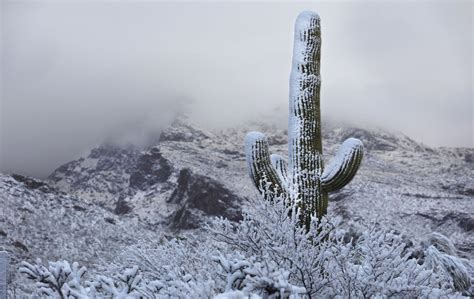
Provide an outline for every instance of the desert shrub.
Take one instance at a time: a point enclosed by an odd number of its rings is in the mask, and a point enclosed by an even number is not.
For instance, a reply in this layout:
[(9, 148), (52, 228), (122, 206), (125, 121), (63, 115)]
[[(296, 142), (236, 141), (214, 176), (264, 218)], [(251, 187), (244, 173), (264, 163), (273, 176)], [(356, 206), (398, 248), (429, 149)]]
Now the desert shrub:
[[(87, 269), (75, 263), (71, 265), (66, 261), (43, 263), (39, 260), (32, 264), (23, 262), (19, 271), (35, 283), (35, 294), (41, 297), (60, 298), (164, 298), (168, 297), (191, 298), (243, 298), (248, 296), (267, 298), (361, 297), (425, 297), (456, 296), (460, 295), (456, 290), (465, 291), (470, 277), (461, 259), (451, 261), (450, 265), (465, 275), (455, 276), (443, 266), (445, 257), (439, 254), (433, 256), (434, 245), (428, 247), (423, 264), (411, 257), (411, 251), (399, 235), (375, 226), (364, 232), (355, 240), (347, 240), (345, 231), (339, 229), (338, 220), (323, 218), (318, 222), (314, 217), (310, 231), (298, 225), (299, 216), (296, 210), (286, 205), (283, 200), (265, 201), (257, 200), (247, 206), (244, 218), (239, 224), (222, 218), (216, 218), (208, 224), (204, 231), (182, 238), (164, 239), (158, 242), (141, 242), (126, 249), (118, 261), (111, 265), (109, 271), (102, 275), (87, 274)], [(455, 277), (464, 277), (461, 282)]]

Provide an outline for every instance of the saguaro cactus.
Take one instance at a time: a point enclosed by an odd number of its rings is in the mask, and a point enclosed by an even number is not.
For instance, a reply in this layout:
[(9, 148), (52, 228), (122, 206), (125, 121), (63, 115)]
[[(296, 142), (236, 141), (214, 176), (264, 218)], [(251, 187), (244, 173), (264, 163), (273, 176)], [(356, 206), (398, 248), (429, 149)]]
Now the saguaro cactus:
[(4, 251), (0, 251), (0, 298), (7, 298), (7, 290), (8, 284), (7, 286), (8, 273), (9, 261), (9, 257), (8, 253)]
[(268, 143), (264, 134), (257, 132), (248, 133), (245, 141), (246, 155), (250, 176), (256, 186), (265, 198), (270, 200), (278, 196), (282, 196), (297, 204), (300, 211), (302, 222), (308, 230), (312, 216), (321, 217), (327, 213), (328, 199), (328, 193), (339, 189), (346, 185), (355, 175), (362, 159), (363, 153), (363, 146), (361, 141), (352, 137), (345, 141), (328, 167), (324, 170), (321, 134), (320, 107), (320, 89), (321, 83), (320, 72), (321, 39), (320, 18), (316, 13), (304, 11), (298, 16), (295, 26), (292, 70), (290, 76), (288, 143), (289, 160), (288, 165), (284, 158), (278, 155), (269, 155)]

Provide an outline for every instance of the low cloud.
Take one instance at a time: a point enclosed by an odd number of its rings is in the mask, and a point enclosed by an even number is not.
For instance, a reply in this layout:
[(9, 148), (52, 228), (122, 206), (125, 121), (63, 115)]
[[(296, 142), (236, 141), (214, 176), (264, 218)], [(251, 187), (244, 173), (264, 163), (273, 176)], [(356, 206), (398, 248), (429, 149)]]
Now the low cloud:
[(473, 146), (472, 61), (472, 2), (434, 2), (268, 3), (209, 3), (125, 2), (76, 2), (2, 1), (2, 41), (1, 170), (44, 176), (61, 164), (86, 153), (91, 147), (103, 142), (144, 143), (179, 111), (184, 109), (191, 119), (204, 127), (235, 126), (243, 122), (269, 116), (286, 126), (288, 91), (288, 77), (290, 68), (294, 20), (299, 12), (306, 9), (320, 12), (323, 26), (322, 79), (322, 117), (380, 126), (401, 131), (426, 144), (434, 146)]

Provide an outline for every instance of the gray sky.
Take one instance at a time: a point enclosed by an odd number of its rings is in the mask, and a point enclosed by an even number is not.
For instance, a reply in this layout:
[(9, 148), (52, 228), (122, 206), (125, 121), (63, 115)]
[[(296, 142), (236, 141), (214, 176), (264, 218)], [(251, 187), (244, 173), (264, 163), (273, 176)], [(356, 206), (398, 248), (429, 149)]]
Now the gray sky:
[(344, 120), (358, 124), (375, 125), (400, 131), (430, 146), (474, 146), (473, 136), (472, 43), (472, 1), (446, 1), (388, 2), (350, 1), (291, 3), (272, 2), (256, 3), (185, 3), (113, 1), (89, 2), (2, 1), (1, 24), (2, 91), (1, 104), (1, 170), (44, 176), (61, 164), (87, 152), (91, 147), (107, 139), (139, 142), (149, 132), (161, 127), (172, 111), (185, 109), (194, 121), (204, 127), (232, 126), (251, 119), (272, 117), (286, 127), (288, 99), (288, 78), (290, 70), (294, 20), (301, 10), (316, 10), (322, 18), (323, 41), (322, 54), (322, 114), (324, 119)]

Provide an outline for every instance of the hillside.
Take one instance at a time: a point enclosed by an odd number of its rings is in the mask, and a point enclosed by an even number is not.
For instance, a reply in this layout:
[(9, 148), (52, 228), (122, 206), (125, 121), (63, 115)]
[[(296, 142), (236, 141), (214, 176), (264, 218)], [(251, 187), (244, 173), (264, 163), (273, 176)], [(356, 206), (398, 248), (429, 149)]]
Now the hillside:
[[(62, 165), (44, 181), (16, 175), (0, 175), (0, 194), (2, 201), (0, 224), (0, 245), (15, 253), (15, 260), (39, 257), (52, 259), (65, 258), (89, 264), (101, 264), (116, 257), (123, 248), (142, 239), (154, 239), (199, 228), (208, 216), (224, 216), (233, 220), (240, 220), (242, 203), (251, 197), (258, 196), (248, 177), (242, 143), (245, 132), (258, 129), (267, 134), (273, 153), (286, 153), (286, 132), (272, 127), (249, 125), (243, 128), (206, 132), (180, 119), (163, 132), (158, 143), (147, 148), (125, 147), (106, 145), (91, 150), (89, 155)], [(330, 197), (329, 214), (342, 216), (344, 226), (352, 227), (354, 233), (367, 224), (374, 222), (398, 231), (416, 244), (429, 232), (437, 231), (450, 236), (465, 257), (473, 258), (474, 238), (472, 232), (474, 225), (472, 213), (474, 209), (474, 149), (430, 148), (416, 142), (401, 134), (384, 131), (349, 127), (334, 126), (323, 129), (325, 156), (332, 157), (340, 142), (351, 136), (363, 140), (366, 149), (363, 164), (355, 179), (345, 188)]]

